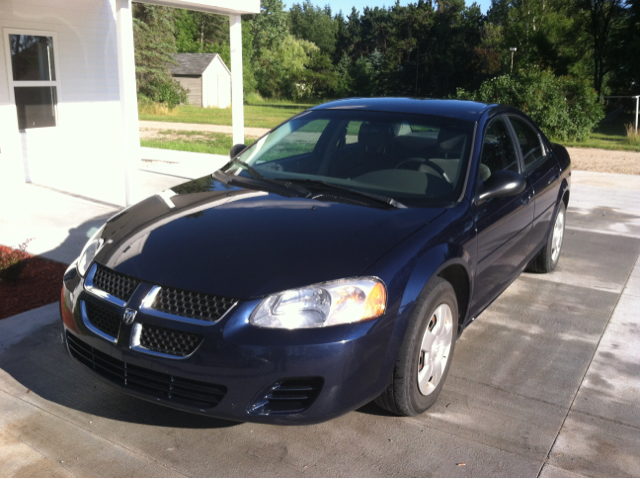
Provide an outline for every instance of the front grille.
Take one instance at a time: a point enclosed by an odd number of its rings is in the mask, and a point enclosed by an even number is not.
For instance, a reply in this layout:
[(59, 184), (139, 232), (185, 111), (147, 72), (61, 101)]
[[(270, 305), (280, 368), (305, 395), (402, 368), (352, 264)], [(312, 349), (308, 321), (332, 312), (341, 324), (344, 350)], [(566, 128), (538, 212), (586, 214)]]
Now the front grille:
[(119, 314), (96, 303), (90, 300), (84, 300), (87, 314), (87, 318), (94, 327), (113, 338), (117, 338), (121, 321), (121, 318)]
[(265, 394), (251, 409), (251, 413), (261, 415), (286, 415), (299, 413), (310, 407), (318, 396), (324, 383), (323, 379), (319, 377), (312, 378), (292, 379), (279, 382), (270, 387)]
[(219, 404), (227, 392), (227, 388), (224, 386), (197, 381), (158, 372), (118, 360), (94, 348), (67, 332), (67, 342), (71, 356), (103, 377), (116, 384), (130, 390), (140, 392), (155, 398), (161, 398), (177, 404), (204, 409), (212, 408)]
[(93, 286), (98, 289), (108, 293), (115, 297), (124, 301), (128, 301), (137, 287), (140, 283), (140, 281), (134, 278), (117, 272), (97, 264), (97, 268), (93, 278)]
[(144, 324), (142, 327), (139, 341), (139, 345), (149, 350), (177, 356), (187, 356), (193, 353), (202, 341), (202, 337), (195, 334)]
[(153, 303), (152, 308), (158, 311), (185, 317), (208, 321), (216, 321), (222, 317), (237, 301), (236, 299), (208, 294), (187, 291), (169, 287), (162, 287)]

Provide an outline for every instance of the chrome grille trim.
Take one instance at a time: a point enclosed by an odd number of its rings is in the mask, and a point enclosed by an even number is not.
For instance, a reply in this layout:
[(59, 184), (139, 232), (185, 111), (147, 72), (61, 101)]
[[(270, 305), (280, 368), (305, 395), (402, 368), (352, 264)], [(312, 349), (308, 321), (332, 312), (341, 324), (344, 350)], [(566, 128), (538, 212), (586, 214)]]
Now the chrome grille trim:
[(89, 271), (86, 277), (84, 282), (85, 290), (97, 297), (122, 307), (126, 306), (126, 301), (116, 297), (105, 291), (99, 289), (94, 285), (93, 280), (98, 267), (97, 263), (94, 262)]

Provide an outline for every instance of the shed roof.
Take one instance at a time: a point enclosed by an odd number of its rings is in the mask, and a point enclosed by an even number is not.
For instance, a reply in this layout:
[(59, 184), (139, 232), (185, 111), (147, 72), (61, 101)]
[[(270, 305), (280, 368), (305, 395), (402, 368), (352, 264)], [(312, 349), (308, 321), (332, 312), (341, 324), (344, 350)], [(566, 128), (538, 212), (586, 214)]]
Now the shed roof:
[(174, 75), (182, 75), (197, 76), (202, 75), (207, 68), (216, 57), (220, 56), (215, 53), (180, 53), (175, 55), (175, 58), (179, 65), (171, 65), (171, 73)]

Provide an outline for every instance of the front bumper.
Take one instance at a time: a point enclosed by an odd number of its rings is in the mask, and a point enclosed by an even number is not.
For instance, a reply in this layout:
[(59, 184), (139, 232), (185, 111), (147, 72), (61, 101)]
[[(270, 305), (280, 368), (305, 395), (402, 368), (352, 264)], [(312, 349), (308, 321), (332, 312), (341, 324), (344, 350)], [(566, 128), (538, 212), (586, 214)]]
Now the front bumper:
[[(241, 301), (218, 322), (206, 324), (180, 321), (142, 307), (142, 301), (154, 285), (142, 282), (127, 302), (113, 302), (106, 296), (88, 288), (72, 266), (65, 275), (61, 301), (61, 309), (68, 351), (75, 360), (104, 380), (131, 395), (175, 408), (230, 420), (284, 424), (309, 424), (325, 421), (351, 411), (373, 399), (387, 386), (396, 353), (388, 350), (396, 313), (389, 312), (376, 320), (355, 324), (307, 330), (274, 330), (258, 328), (249, 324), (249, 316), (260, 300)], [(194, 351), (184, 358), (142, 349), (136, 341), (141, 325), (193, 334), (203, 339)], [(131, 325), (121, 321), (112, 336), (106, 335), (88, 320), (86, 307), (88, 301), (121, 318), (127, 308), (137, 312)]]

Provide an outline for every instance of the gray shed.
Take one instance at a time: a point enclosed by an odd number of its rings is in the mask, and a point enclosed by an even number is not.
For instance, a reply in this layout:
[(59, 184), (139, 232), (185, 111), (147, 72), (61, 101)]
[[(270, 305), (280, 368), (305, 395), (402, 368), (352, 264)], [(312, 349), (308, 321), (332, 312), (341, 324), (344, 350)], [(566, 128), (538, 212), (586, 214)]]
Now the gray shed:
[(175, 58), (178, 64), (171, 67), (172, 76), (185, 88), (189, 90), (188, 98), (190, 106), (207, 107), (228, 108), (231, 104), (231, 73), (219, 55), (214, 53), (178, 53)]

